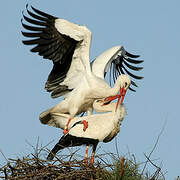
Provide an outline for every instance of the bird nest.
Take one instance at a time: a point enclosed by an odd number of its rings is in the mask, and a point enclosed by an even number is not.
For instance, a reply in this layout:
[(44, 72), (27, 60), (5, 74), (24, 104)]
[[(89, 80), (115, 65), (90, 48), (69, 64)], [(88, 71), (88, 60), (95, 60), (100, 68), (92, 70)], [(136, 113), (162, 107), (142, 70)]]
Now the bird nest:
[(74, 160), (70, 161), (63, 161), (59, 159), (56, 158), (56, 160), (52, 161), (43, 160), (38, 158), (33, 155), (32, 156), (34, 157), (25, 157), (21, 159), (9, 159), (9, 162), (4, 166), (0, 169), (2, 175), (0, 178), (9, 179), (7, 180), (22, 179), (36, 179), (41, 180), (48, 179), (46, 180), (52, 179), (67, 180), (65, 179), (72, 180), (76, 180), (80, 179), (84, 180), (95, 179), (108, 179), (104, 177), (107, 175), (108, 177), (108, 172), (106, 169), (105, 165), (100, 165), (99, 161), (95, 166), (89, 165), (88, 165), (83, 161), (78, 161)]
[[(33, 146), (30, 144), (34, 150), (34, 153), (29, 154), (24, 157), (15, 159), (7, 159), (4, 154), (0, 151), (1, 153), (7, 161), (6, 165), (0, 166), (0, 179), (15, 180), (37, 180), (49, 180), (53, 179), (62, 180), (97, 180), (107, 180), (111, 179), (122, 180), (165, 180), (164, 176), (162, 173), (161, 168), (154, 164), (150, 158), (150, 155), (146, 157), (145, 163), (137, 163), (135, 157), (129, 154), (129, 158), (120, 157), (117, 149), (117, 154), (112, 153), (96, 154), (96, 162), (94, 165), (88, 164), (81, 160), (82, 156), (78, 154), (79, 149), (67, 155), (57, 154), (53, 161), (45, 160), (44, 156), (51, 151), (45, 147), (48, 146), (43, 146), (39, 147), (39, 138), (36, 146)], [(145, 172), (148, 164), (151, 164), (155, 170), (153, 174)], [(143, 172), (140, 172), (140, 165), (144, 164)]]
[(76, 159), (71, 160), (72, 156), (69, 154), (69, 161), (64, 161), (57, 156), (55, 160), (49, 161), (41, 159), (33, 154), (32, 154), (20, 159), (9, 159), (7, 164), (0, 168), (0, 178), (10, 180), (17, 180), (21, 179), (26, 180), (49, 180), (53, 179), (62, 180), (97, 180), (95, 179), (102, 180), (116, 179), (119, 180), (161, 180), (166, 179), (161, 177), (161, 169), (157, 168), (154, 174), (150, 175), (146, 174), (146, 175), (139, 173), (139, 166), (131, 160), (126, 160), (122, 157), (118, 159), (113, 163), (108, 163), (99, 156), (95, 158), (98, 158), (94, 167), (90, 164), (87, 164), (83, 161), (74, 160)]

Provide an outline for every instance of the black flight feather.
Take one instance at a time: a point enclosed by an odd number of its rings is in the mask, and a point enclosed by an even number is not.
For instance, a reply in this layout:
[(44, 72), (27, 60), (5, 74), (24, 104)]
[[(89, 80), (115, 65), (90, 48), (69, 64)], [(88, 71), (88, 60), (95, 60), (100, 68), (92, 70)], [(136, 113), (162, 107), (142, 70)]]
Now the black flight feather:
[[(114, 84), (119, 75), (124, 74), (128, 74), (131, 78), (139, 80), (143, 78), (143, 77), (136, 75), (132, 72), (130, 71), (139, 71), (143, 69), (143, 67), (135, 66), (136, 64), (140, 64), (144, 61), (142, 60), (136, 60), (131, 58), (136, 58), (140, 57), (139, 55), (135, 55), (130, 53), (126, 51), (125, 50), (125, 49), (121, 47), (118, 52), (114, 55), (112, 62), (113, 65), (110, 66), (110, 86), (111, 84), (111, 75)], [(131, 80), (131, 84), (129, 89), (132, 91), (136, 91), (131, 86), (138, 87), (134, 80)], [(122, 51), (121, 50), (125, 52), (123, 53), (117, 54)]]
[[(23, 36), (28, 38), (28, 40), (22, 40), (23, 44), (28, 45), (34, 45), (30, 52), (37, 53), (45, 59), (52, 60), (54, 65), (46, 83), (45, 88), (48, 92), (52, 92), (51, 97), (58, 97), (67, 92), (72, 91), (66, 86), (61, 86), (60, 83), (63, 82), (70, 67), (74, 51), (78, 42), (70, 37), (60, 33), (55, 26), (56, 17), (43, 12), (31, 6), (31, 10), (30, 11), (27, 3), (26, 8), (27, 13), (30, 17), (23, 14), (22, 27), (30, 32), (26, 32), (22, 31)], [(29, 24), (28, 25), (23, 22), (23, 20)]]

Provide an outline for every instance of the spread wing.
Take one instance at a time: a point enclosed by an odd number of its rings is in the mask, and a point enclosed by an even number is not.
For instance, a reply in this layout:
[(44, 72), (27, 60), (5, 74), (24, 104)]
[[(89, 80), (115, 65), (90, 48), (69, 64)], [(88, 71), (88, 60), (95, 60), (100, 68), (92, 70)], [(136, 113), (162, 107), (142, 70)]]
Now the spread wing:
[[(27, 4), (26, 9), (28, 16), (23, 15), (22, 24), (23, 28), (29, 31), (21, 33), (26, 37), (30, 39), (26, 40), (22, 40), (23, 44), (28, 45), (32, 45), (36, 46), (31, 49), (32, 53), (37, 53), (45, 59), (50, 59), (53, 63), (53, 67), (48, 77), (47, 81), (45, 85), (45, 89), (49, 92), (51, 92), (51, 97), (55, 98), (65, 94), (75, 88), (75, 83), (70, 87), (65, 83), (63, 83), (67, 77), (69, 73), (71, 77), (78, 77), (83, 74), (84, 68), (84, 64), (90, 68), (89, 62), (82, 62), (82, 58), (78, 58), (81, 54), (81, 49), (79, 48), (82, 44), (84, 40), (85, 29), (84, 26), (80, 26), (69, 22), (63, 19), (60, 19), (56, 17), (43, 12), (31, 6), (31, 12), (29, 9)], [(25, 25), (23, 21), (27, 21)], [(74, 55), (77, 50), (76, 57)], [(84, 61), (88, 61), (86, 57)]]
[(127, 52), (123, 46), (115, 46), (107, 50), (98, 56), (95, 60), (91, 62), (92, 70), (93, 73), (97, 76), (103, 79), (108, 76), (110, 77), (106, 80), (110, 81), (110, 85), (112, 85), (121, 74), (127, 74), (132, 78), (131, 81), (131, 85), (129, 89), (133, 91), (135, 91), (133, 88), (133, 86), (138, 87), (133, 79), (138, 80), (144, 78), (135, 74), (136, 71), (139, 71), (144, 68), (142, 67), (136, 66), (144, 61), (135, 59), (139, 57), (139, 55), (134, 55), (130, 53)]
[(143, 69), (143, 67), (135, 66), (138, 64), (140, 64), (144, 61), (142, 60), (137, 60), (135, 59), (141, 56), (137, 55), (134, 55), (128, 52), (123, 48), (123, 53), (117, 54), (113, 59), (110, 68), (110, 84), (112, 80), (114, 84), (116, 80), (119, 75), (123, 74), (127, 74), (131, 77), (134, 78), (132, 79), (131, 80), (131, 84), (129, 88), (130, 90), (135, 92), (135, 91), (134, 87), (138, 87), (137, 85), (133, 79), (137, 80), (139, 80), (143, 78), (142, 76), (135, 75), (134, 72), (139, 71)]

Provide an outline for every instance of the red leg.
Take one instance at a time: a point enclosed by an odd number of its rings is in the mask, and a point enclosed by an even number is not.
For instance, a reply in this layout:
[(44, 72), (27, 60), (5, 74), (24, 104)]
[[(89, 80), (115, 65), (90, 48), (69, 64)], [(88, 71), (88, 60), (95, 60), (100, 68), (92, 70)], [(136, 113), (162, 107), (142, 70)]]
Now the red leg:
[(96, 149), (98, 142), (93, 145), (93, 149), (91, 159), (90, 161), (93, 166), (94, 166), (94, 158)]
[(68, 128), (70, 121), (71, 123), (71, 119), (70, 117), (64, 129), (63, 133), (65, 136), (68, 132)]
[(86, 146), (86, 148), (85, 159), (84, 159), (86, 164), (88, 164), (88, 158), (87, 160), (88, 156), (88, 150), (89, 146)]
[(83, 132), (84, 130), (85, 132), (88, 127), (88, 122), (85, 120), (82, 121), (82, 122), (84, 126), (83, 128)]
[(91, 160), (90, 161), (93, 166), (94, 164), (94, 160), (95, 152), (92, 152)]

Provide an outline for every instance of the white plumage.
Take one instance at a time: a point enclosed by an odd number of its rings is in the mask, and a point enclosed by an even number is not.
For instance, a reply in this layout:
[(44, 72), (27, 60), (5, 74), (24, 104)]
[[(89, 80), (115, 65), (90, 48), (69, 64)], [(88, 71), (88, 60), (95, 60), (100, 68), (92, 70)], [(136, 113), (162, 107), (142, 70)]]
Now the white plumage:
[[(40, 120), (45, 121), (49, 120), (49, 114), (52, 113), (59, 113), (59, 112), (64, 114), (69, 112), (70, 114), (69, 119), (74, 117), (75, 115), (88, 110), (89, 110), (90, 113), (93, 110), (92, 105), (95, 99), (105, 98), (105, 97), (109, 96), (113, 96), (117, 94), (119, 92), (120, 88), (128, 89), (131, 82), (129, 77), (126, 75), (120, 75), (115, 84), (114, 88), (112, 88), (104, 81), (95, 77), (92, 80), (91, 86), (89, 88), (88, 84), (86, 87), (86, 81), (82, 82), (82, 80), (79, 84), (79, 88), (72, 91), (65, 99), (58, 104), (52, 108), (44, 112), (40, 115)], [(87, 114), (90, 115), (91, 113)]]
[[(105, 105), (103, 105), (104, 101), (99, 99), (94, 101), (93, 106), (96, 112), (103, 113), (101, 112), (105, 112), (107, 113), (99, 114), (93, 114), (88, 116), (78, 117), (74, 117), (71, 121), (69, 125), (69, 134), (79, 137), (85, 137), (89, 138), (98, 139), (99, 141), (103, 141), (111, 132), (114, 128), (114, 127), (118, 127), (123, 119), (126, 113), (125, 107), (122, 105), (118, 106), (117, 111), (116, 110), (116, 103), (112, 103)], [(42, 121), (41, 119), (41, 123), (63, 129), (67, 123), (70, 115), (66, 114), (62, 114), (57, 112), (55, 113), (50, 113), (50, 117), (48, 121)], [(88, 127), (85, 132), (84, 130), (83, 132), (83, 124), (81, 123), (76, 125), (75, 127), (71, 128), (74, 124), (80, 121), (83, 122), (81, 121), (86, 120), (88, 123)]]
[[(24, 20), (34, 25), (30, 26), (22, 23), (23, 27), (31, 32), (21, 32), (25, 37), (32, 38), (31, 40), (24, 40), (23, 43), (27, 45), (37, 45), (30, 51), (36, 52), (45, 59), (49, 59), (53, 61), (53, 68), (48, 77), (45, 87), (48, 92), (51, 92), (52, 99), (60, 96), (64, 96), (64, 99), (58, 104), (44, 112), (40, 116), (40, 121), (48, 121), (51, 113), (56, 113), (69, 114), (69, 120), (73, 118), (78, 114), (85, 112), (87, 112), (89, 116), (93, 111), (92, 105), (95, 99), (103, 98), (116, 95), (121, 88), (127, 89), (130, 85), (137, 86), (136, 83), (127, 76), (124, 75), (118, 76), (126, 73), (135, 79), (141, 79), (142, 77), (132, 74), (127, 68), (137, 71), (142, 69), (142, 67), (136, 67), (131, 64), (140, 64), (144, 61), (131, 59), (139, 57), (140, 56), (128, 53), (122, 46), (116, 46), (106, 51), (97, 58), (90, 65), (90, 48), (92, 35), (90, 30), (85, 26), (81, 26), (70, 22), (50, 15), (31, 7), (33, 11), (32, 13), (27, 7), (27, 13), (32, 17), (30, 18), (24, 15), (23, 14)], [(108, 70), (112, 70), (111, 74), (115, 83), (114, 88), (111, 88), (104, 78)], [(133, 90), (130, 86), (130, 90)], [(66, 125), (65, 129), (67, 129)]]
[[(70, 124), (70, 126), (69, 133), (61, 138), (60, 140), (55, 146), (51, 152), (48, 157), (48, 159), (53, 159), (54, 155), (61, 149), (71, 146), (75, 146), (84, 144), (88, 146), (89, 145), (93, 145), (93, 151), (95, 154), (96, 145), (97, 147), (98, 142), (108, 142), (112, 140), (119, 132), (121, 123), (124, 118), (126, 114), (126, 111), (124, 105), (119, 105), (117, 109), (115, 111), (117, 103), (112, 103), (105, 105), (103, 100), (95, 100), (93, 104), (93, 108), (98, 112), (101, 112), (101, 114), (95, 114), (87, 116), (73, 118)], [(47, 121), (46, 124), (62, 128), (63, 129), (65, 125), (64, 121), (65, 122), (68, 121), (69, 115), (66, 115), (58, 113), (53, 114), (51, 115), (51, 119), (48, 123)], [(83, 129), (83, 125), (82, 121), (85, 120), (88, 122), (88, 127), (85, 132)], [(94, 160), (91, 161), (94, 162)]]
[[(102, 142), (103, 141), (109, 136), (109, 138), (110, 140), (116, 136), (120, 129), (120, 126), (122, 121), (125, 116), (126, 112), (125, 107), (122, 105), (121, 104), (115, 113), (115, 111), (116, 103), (112, 103), (108, 105), (102, 106), (102, 102), (100, 103), (96, 101), (94, 104), (94, 106), (99, 106), (99, 112), (101, 109), (101, 112), (106, 112), (108, 113), (100, 114), (96, 114), (84, 117), (81, 117), (81, 119), (77, 119), (80, 121), (85, 120), (88, 122), (88, 127), (85, 132), (84, 130), (83, 132), (83, 124), (78, 124), (69, 130), (69, 134), (78, 137), (82, 137), (94, 139), (97, 139)], [(96, 110), (97, 111), (98, 111), (97, 107)], [(111, 139), (110, 137), (111, 135)]]

